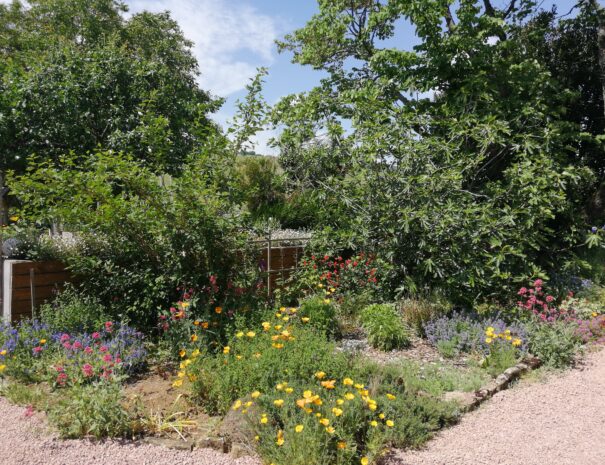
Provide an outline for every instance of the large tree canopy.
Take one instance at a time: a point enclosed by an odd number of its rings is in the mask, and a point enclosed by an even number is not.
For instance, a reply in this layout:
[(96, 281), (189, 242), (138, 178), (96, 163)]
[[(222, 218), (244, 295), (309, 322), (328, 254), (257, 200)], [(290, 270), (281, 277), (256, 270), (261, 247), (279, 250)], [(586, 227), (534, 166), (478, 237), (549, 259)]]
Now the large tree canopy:
[[(286, 37), (280, 48), (292, 51), (295, 62), (329, 72), (322, 84), (308, 93), (287, 97), (275, 109), (275, 121), (284, 128), (279, 141), (283, 164), (292, 179), (340, 203), (332, 222), (346, 233), (347, 246), (370, 248), (391, 257), (403, 289), (444, 285), (462, 297), (498, 295), (507, 286), (530, 275), (545, 275), (557, 263), (560, 268), (582, 266), (575, 253), (585, 239), (584, 204), (597, 185), (595, 175), (604, 151), (594, 136), (601, 130), (582, 120), (587, 109), (578, 103), (583, 90), (556, 75), (558, 60), (546, 60), (545, 52), (564, 46), (561, 38), (551, 37), (552, 17), (538, 21), (536, 1), (519, 0), (497, 9), (489, 0), (319, 0), (320, 12), (303, 28)], [(400, 21), (411, 22), (421, 43), (409, 51), (395, 46)], [(587, 43), (581, 54), (594, 62), (595, 48)], [(535, 35), (544, 47), (528, 47), (528, 35)], [(568, 38), (564, 23), (559, 35)]]
[(125, 18), (126, 5), (116, 0), (32, 0), (24, 4), (17, 0), (9, 5), (0, 5), (0, 168), (22, 169), (32, 154), (44, 159), (55, 159), (69, 151), (84, 154), (97, 148), (126, 152), (156, 171), (177, 172), (188, 153), (205, 140), (214, 127), (206, 116), (221, 103), (197, 86), (198, 65), (191, 52), (191, 43), (185, 39), (178, 25), (167, 13), (155, 14), (145, 12)]

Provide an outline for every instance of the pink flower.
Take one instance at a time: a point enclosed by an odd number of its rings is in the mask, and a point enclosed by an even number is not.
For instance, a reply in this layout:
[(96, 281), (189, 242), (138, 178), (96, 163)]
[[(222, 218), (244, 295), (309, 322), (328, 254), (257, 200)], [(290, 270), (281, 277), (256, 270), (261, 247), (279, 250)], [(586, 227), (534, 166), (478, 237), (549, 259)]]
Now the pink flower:
[(93, 334), (91, 335), (93, 339), (98, 339), (100, 338), (100, 334), (97, 332), (93, 332), (95, 333), (91, 333)]
[(43, 348), (40, 346), (36, 346), (38, 347), (34, 347), (33, 350), (34, 354), (40, 354), (38, 353), (42, 352)]
[(533, 284), (534, 287), (538, 287), (542, 286), (543, 282), (544, 281), (540, 279), (536, 279)]
[(84, 374), (87, 377), (89, 377), (93, 376), (93, 367), (89, 364), (87, 363), (82, 366), (82, 370)]
[(65, 342), (62, 344), (65, 349), (70, 350), (72, 347), (70, 343), (69, 342)]
[(170, 312), (173, 314), (177, 312), (175, 311), (177, 311), (175, 307), (171, 307), (170, 310)]
[(81, 349), (83, 347), (80, 341), (76, 341), (75, 343), (74, 341), (73, 348), (76, 349)]
[(105, 328), (107, 331), (111, 331), (113, 326), (113, 323), (111, 321), (107, 321), (105, 324)]
[(111, 354), (108, 353), (103, 356), (103, 361), (106, 362), (110, 362), (112, 361), (112, 357)]
[(60, 337), (60, 342), (65, 343), (63, 342), (69, 341), (70, 337), (68, 334), (62, 334), (61, 339)]
[(115, 363), (118, 364), (122, 362), (121, 358), (119, 356), (115, 358)]
[(554, 300), (554, 297), (550, 295), (546, 296), (545, 300), (550, 303), (551, 302)]
[(523, 287), (518, 291), (518, 295), (525, 295), (527, 292), (528, 291), (527, 288)]
[(84, 349), (85, 353), (90, 354), (94, 351), (93, 350), (91, 347), (88, 346)]
[(100, 352), (104, 353), (108, 351), (108, 347), (104, 345), (99, 348)]
[(56, 366), (55, 368), (57, 372), (62, 373), (64, 370), (65, 369), (61, 366)]

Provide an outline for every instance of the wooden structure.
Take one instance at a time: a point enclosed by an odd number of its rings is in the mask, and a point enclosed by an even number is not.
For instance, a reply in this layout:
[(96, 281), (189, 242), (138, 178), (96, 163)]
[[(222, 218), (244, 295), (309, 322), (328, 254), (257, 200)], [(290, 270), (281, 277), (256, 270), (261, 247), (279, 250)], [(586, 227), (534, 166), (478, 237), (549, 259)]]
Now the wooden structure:
[(35, 316), (36, 312), (40, 305), (54, 296), (68, 282), (72, 281), (72, 275), (67, 271), (62, 263), (55, 261), (37, 262), (25, 260), (4, 260), (2, 270), (2, 297), (3, 320), (7, 322), (13, 322), (28, 317)]

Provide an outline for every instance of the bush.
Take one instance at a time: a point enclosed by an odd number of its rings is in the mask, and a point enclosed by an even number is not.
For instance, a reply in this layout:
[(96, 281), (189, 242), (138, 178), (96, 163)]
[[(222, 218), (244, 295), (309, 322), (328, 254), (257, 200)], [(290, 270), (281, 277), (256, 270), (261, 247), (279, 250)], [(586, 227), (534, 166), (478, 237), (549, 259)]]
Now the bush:
[(310, 327), (294, 312), (286, 308), (271, 320), (263, 322), (258, 329), (242, 328), (235, 333), (227, 345), (218, 349), (219, 354), (211, 354), (198, 338), (187, 351), (183, 351), (182, 375), (177, 386), (186, 378), (193, 380), (193, 390), (195, 395), (209, 413), (225, 413), (235, 400), (254, 390), (267, 392), (281, 382), (288, 380), (293, 384), (308, 381), (317, 372), (344, 373), (349, 365), (346, 355), (334, 353), (334, 347), (322, 332)]
[(40, 310), (40, 318), (42, 322), (48, 326), (51, 331), (62, 331), (68, 333), (73, 333), (92, 332), (104, 325), (102, 324), (110, 319), (106, 314), (104, 307), (97, 298), (83, 294), (71, 286), (67, 286), (51, 303), (44, 304)]
[(577, 324), (572, 322), (556, 321), (549, 323), (535, 320), (528, 324), (529, 339), (530, 343), (529, 348), (532, 354), (538, 357), (542, 362), (546, 366), (554, 368), (563, 368), (572, 364), (580, 347), (580, 338), (577, 329)]
[(298, 313), (301, 318), (310, 318), (309, 325), (329, 336), (336, 336), (339, 332), (338, 323), (336, 319), (336, 314), (334, 306), (330, 299), (325, 299), (319, 296), (315, 296), (302, 301)]
[(386, 351), (409, 346), (410, 342), (409, 333), (398, 314), (395, 310), (392, 305), (384, 304), (376, 304), (368, 306), (364, 309), (361, 315), (361, 320), (363, 328), (367, 331), (370, 344), (374, 347)]
[(490, 343), (485, 333), (487, 328), (492, 328), (492, 332), (499, 334), (506, 334), (510, 342), (514, 339), (519, 339), (520, 343), (516, 348), (522, 352), (526, 352), (528, 338), (524, 326), (520, 324), (507, 324), (499, 318), (482, 318), (474, 314), (465, 315), (458, 312), (448, 315), (429, 322), (424, 325), (424, 330), (429, 342), (437, 348), (443, 356), (452, 357), (462, 352), (475, 352), (486, 354), (490, 353)]
[(99, 439), (107, 437), (125, 437), (132, 432), (133, 420), (122, 404), (122, 395), (119, 385), (107, 383), (97, 383), (92, 385), (76, 386), (66, 392), (65, 397), (49, 410), (49, 419), (52, 424), (57, 427), (62, 438), (72, 438), (93, 437)]
[(185, 167), (182, 176), (172, 180), (159, 177), (123, 155), (102, 152), (91, 155), (82, 162), (76, 155), (65, 156), (57, 165), (50, 162), (31, 165), (29, 173), (12, 180), (13, 191), (23, 204), (23, 217), (30, 221), (45, 224), (59, 220), (66, 229), (74, 233), (81, 245), (76, 251), (58, 251), (60, 257), (81, 280), (79, 286), (87, 295), (94, 295), (104, 304), (113, 319), (129, 319), (136, 327), (148, 329), (155, 325), (157, 312), (179, 298), (180, 287), (198, 289), (200, 305), (243, 307), (256, 297), (255, 288), (256, 271), (252, 264), (253, 253), (249, 250), (242, 212), (233, 206), (228, 196), (219, 189), (225, 181), (214, 173), (218, 169), (209, 155), (201, 155)]

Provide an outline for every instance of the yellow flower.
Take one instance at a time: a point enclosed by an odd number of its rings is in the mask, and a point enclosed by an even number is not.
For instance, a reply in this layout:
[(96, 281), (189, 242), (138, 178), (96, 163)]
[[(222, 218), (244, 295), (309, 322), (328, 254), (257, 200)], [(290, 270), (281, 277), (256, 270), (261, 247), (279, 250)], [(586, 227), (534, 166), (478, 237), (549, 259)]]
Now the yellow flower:
[(232, 408), (234, 410), (238, 410), (242, 405), (242, 404), (241, 400), (237, 399)]
[(303, 323), (308, 323), (310, 320), (310, 318), (308, 317), (302, 317), (301, 320)]
[(278, 446), (282, 446), (284, 444), (283, 431), (281, 430), (279, 430), (277, 434), (277, 438), (276, 443)]
[(325, 376), (326, 375), (325, 372), (321, 371), (317, 372), (316, 372), (314, 376), (318, 379), (323, 379)]
[(374, 420), (373, 419), (370, 423), (370, 424), (372, 427), (376, 427), (378, 426), (378, 422)]
[(181, 378), (185, 377), (185, 373), (181, 371), (182, 372), (178, 372), (177, 376), (180, 378)]
[(281, 330), (282, 326), (283, 325), (276, 325), (275, 324), (274, 329), (278, 331)]
[(337, 417), (342, 415), (343, 411), (344, 410), (335, 407), (333, 408), (332, 409), (332, 413)]
[(185, 357), (186, 353), (186, 351), (182, 349), (179, 351), (179, 355), (181, 358)]
[(289, 387), (285, 389), (285, 392), (289, 394), (293, 392), (293, 388)]
[(9, 217), (9, 220), (13, 222), (17, 222), (19, 220), (19, 216), (14, 215)]
[(363, 465), (368, 465), (369, 463), (369, 459), (366, 457), (362, 457), (360, 461), (360, 464)]
[(379, 413), (379, 418), (382, 419), (386, 418), (385, 417), (385, 416), (382, 412), (380, 415)]
[(396, 398), (397, 397), (389, 393), (387, 393), (386, 396), (389, 400), (395, 400)]
[(346, 448), (346, 442), (342, 441), (339, 441), (337, 444), (337, 448), (342, 450)]
[(369, 409), (373, 411), (375, 411), (377, 409), (377, 405), (374, 403), (369, 403), (368, 406)]
[(487, 344), (491, 344), (492, 342), (493, 341), (491, 337), (487, 337), (486, 339), (485, 337), (485, 341)]
[(279, 343), (273, 343), (272, 346), (277, 349), (281, 349), (285, 346), (283, 344)]
[(256, 399), (259, 397), (260, 397), (261, 393), (258, 391), (253, 391), (255, 392), (251, 393), (251, 398)]
[(178, 379), (172, 383), (173, 387), (178, 387), (182, 386), (183, 382), (183, 380), (182, 379)]
[(334, 428), (331, 426), (330, 426), (325, 429), (328, 434), (334, 434), (335, 432), (335, 428)]
[(281, 391), (282, 390), (284, 389), (285, 383), (279, 383), (276, 385), (276, 389)]
[(325, 299), (323, 300), (324, 304), (329, 304), (331, 302), (330, 299)]
[(181, 302), (180, 305), (182, 308), (186, 308), (190, 306), (190, 303), (188, 302)]
[(282, 320), (286, 322), (289, 321), (289, 316), (283, 316)]
[(286, 307), (280, 307), (279, 311), (283, 313), (284, 312), (286, 311)]
[(193, 382), (197, 380), (197, 376), (192, 374), (189, 374), (188, 377), (191, 382)]
[(319, 420), (320, 424), (322, 424), (322, 425), (327, 427), (330, 424), (330, 420), (326, 418), (323, 418)]
[(356, 396), (352, 393), (346, 393), (344, 397), (348, 400), (353, 400), (355, 397)]
[(304, 425), (299, 425), (301, 424), (297, 425), (296, 424), (295, 431), (298, 433), (302, 432), (304, 429)]
[(202, 322), (201, 325), (203, 329), (208, 329), (209, 325), (209, 323), (207, 322)]
[(256, 333), (252, 331), (248, 331), (246, 334), (247, 337), (250, 338), (254, 338), (256, 334)]
[(592, 312), (592, 317), (597, 317), (598, 315), (598, 313), (596, 312)]
[(520, 338), (516, 338), (512, 341), (512, 345), (516, 347), (520, 346), (522, 344), (522, 340)]
[(198, 340), (198, 336), (196, 334), (192, 334), (190, 338), (192, 342), (196, 342)]
[(220, 307), (216, 307), (215, 309), (215, 313), (220, 314), (222, 313), (222, 307), (218, 306)]
[(258, 442), (260, 440), (260, 436), (256, 435), (254, 438), (254, 440)]
[(354, 382), (352, 379), (348, 378), (344, 378), (343, 383), (343, 385), (347, 386), (351, 386), (355, 383)]
[(200, 325), (200, 321), (199, 320), (195, 320), (193, 324), (196, 326), (199, 326)]
[(258, 352), (252, 355), (256, 358), (260, 358), (261, 357), (261, 353), (258, 353)]
[(2, 364), (4, 365), (0, 365), (0, 373), (4, 371), (6, 369), (6, 365)]
[(489, 326), (486, 330), (486, 333), (492, 333), (496, 330), (494, 328), (490, 326), (490, 328)]
[(344, 404), (344, 400), (342, 399), (337, 399), (336, 401), (337, 405), (342, 405)]
[(356, 384), (353, 386), (357, 389), (363, 389), (364, 386), (361, 384)]
[(260, 420), (260, 423), (263, 424), (267, 424), (268, 420), (269, 419), (265, 416), (262, 416)]
[(241, 331), (236, 334), (236, 338), (240, 338), (244, 336), (244, 333)]
[(191, 357), (194, 358), (200, 355), (200, 353), (199, 349), (195, 349), (191, 354)]
[(268, 322), (263, 322), (262, 325), (264, 331), (269, 331), (271, 327), (271, 324)]
[(324, 388), (329, 389), (334, 389), (336, 381), (337, 380), (329, 380), (325, 381), (322, 381), (321, 384)]
[(392, 420), (388, 420), (387, 419), (386, 424), (388, 427), (392, 427), (394, 426), (394, 422)]
[(43, 345), (44, 344), (47, 342), (46, 339), (42, 339), (38, 342)]
[(230, 348), (229, 346), (225, 346), (223, 349), (223, 353), (225, 354), (229, 354), (230, 352)]
[(278, 407), (282, 407), (282, 406), (284, 402), (284, 400), (282, 399), (277, 399), (273, 401), (273, 404)]
[(310, 399), (313, 395), (312, 391), (308, 390), (307, 390), (303, 392), (303, 397), (306, 399)]
[(319, 283), (318, 286), (318, 288), (323, 288), (324, 287), (322, 283)]
[(249, 401), (244, 404), (246, 408), (248, 408), (252, 406), (253, 404), (253, 402), (251, 401)]

